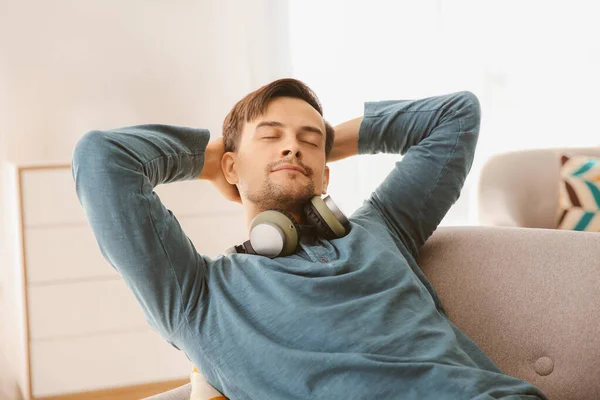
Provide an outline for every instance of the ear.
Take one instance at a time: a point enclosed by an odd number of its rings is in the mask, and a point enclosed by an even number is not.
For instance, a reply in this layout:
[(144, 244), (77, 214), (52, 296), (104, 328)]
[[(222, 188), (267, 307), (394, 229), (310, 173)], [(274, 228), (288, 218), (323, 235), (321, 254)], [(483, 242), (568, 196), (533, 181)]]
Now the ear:
[(326, 164), (324, 171), (323, 188), (322, 193), (324, 196), (327, 192), (327, 190), (329, 182), (330, 171), (328, 166)]
[(236, 154), (232, 152), (225, 152), (221, 160), (221, 167), (225, 177), (228, 182), (233, 185), (237, 184), (239, 180), (238, 176), (235, 169), (236, 165)]

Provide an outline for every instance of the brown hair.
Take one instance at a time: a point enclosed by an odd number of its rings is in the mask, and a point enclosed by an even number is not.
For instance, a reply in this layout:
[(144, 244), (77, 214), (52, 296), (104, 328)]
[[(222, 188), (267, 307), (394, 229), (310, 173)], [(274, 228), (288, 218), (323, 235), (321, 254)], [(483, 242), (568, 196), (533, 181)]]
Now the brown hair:
[[(236, 103), (223, 122), (223, 136), (226, 153), (227, 151), (235, 152), (240, 141), (242, 131), (244, 123), (252, 121), (263, 114), (272, 100), (279, 97), (289, 97), (301, 99), (308, 103), (323, 116), (322, 107), (315, 93), (301, 81), (290, 78), (284, 78), (272, 82), (250, 93)], [(328, 157), (333, 146), (334, 138), (334, 128), (326, 121), (324, 121), (326, 133), (325, 156)]]

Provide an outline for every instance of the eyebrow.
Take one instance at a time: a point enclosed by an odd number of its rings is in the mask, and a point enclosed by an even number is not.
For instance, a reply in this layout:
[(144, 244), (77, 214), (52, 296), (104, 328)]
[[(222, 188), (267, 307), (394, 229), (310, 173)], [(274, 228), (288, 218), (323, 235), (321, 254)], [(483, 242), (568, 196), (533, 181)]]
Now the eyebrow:
[[(261, 121), (261, 122), (257, 124), (256, 129), (257, 130), (262, 127), (265, 126), (272, 127), (285, 128), (285, 125), (283, 123), (276, 121)], [(305, 131), (317, 133), (323, 136), (323, 132), (318, 128), (313, 126), (307, 125), (305, 125), (300, 127), (300, 131)]]

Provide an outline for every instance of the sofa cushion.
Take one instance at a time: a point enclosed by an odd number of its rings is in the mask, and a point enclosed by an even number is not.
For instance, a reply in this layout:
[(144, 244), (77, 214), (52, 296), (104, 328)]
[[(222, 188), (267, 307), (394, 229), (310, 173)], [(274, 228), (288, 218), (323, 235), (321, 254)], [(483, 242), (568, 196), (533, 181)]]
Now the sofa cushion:
[(572, 156), (563, 153), (560, 158), (559, 203), (559, 210), (558, 229), (600, 232), (600, 158), (580, 155)]

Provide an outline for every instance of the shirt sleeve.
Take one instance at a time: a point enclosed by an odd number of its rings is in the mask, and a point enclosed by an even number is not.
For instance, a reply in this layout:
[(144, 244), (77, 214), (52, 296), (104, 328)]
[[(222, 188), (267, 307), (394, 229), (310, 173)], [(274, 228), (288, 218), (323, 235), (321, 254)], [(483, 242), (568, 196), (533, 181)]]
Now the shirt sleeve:
[(472, 164), (480, 127), (480, 103), (473, 93), (465, 91), (446, 95), (414, 100), (386, 101), (365, 103), (365, 111), (359, 132), (358, 154), (396, 153), (404, 156), (368, 199), (369, 205), (378, 211), (390, 229), (416, 258), (420, 249), (458, 198)]
[(199, 255), (171, 211), (164, 206), (153, 189), (157, 185), (176, 181), (198, 179), (204, 163), (204, 155), (210, 136), (208, 130), (161, 125), (142, 125), (111, 130), (88, 132), (78, 141), (73, 151), (72, 170), (77, 194), (104, 258), (118, 271), (144, 311), (146, 319), (167, 340), (173, 336), (192, 307), (200, 303), (205, 294), (206, 284), (207, 259)]

